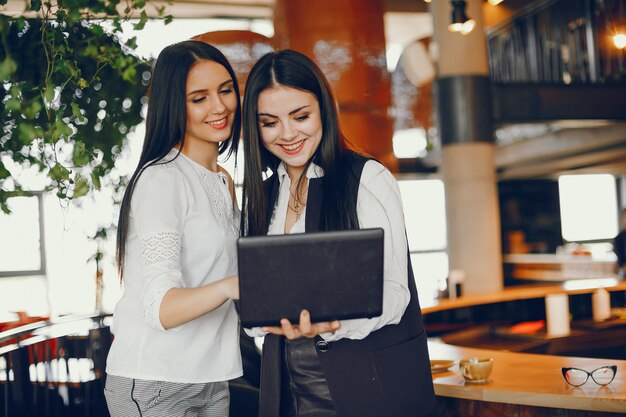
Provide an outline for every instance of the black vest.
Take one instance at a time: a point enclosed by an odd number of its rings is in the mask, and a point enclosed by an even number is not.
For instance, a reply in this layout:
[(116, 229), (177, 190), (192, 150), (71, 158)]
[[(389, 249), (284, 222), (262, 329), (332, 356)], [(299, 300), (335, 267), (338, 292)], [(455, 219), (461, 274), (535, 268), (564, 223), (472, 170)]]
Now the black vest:
[[(423, 417), (435, 415), (435, 401), (427, 345), (414, 277), (409, 256), (408, 261), (408, 283), (411, 299), (399, 324), (386, 326), (370, 334), (363, 340), (343, 339), (329, 343), (327, 349), (318, 353), (338, 417)], [(280, 413), (281, 366), (284, 338), (273, 335), (266, 335), (263, 349), (259, 417), (278, 417)], [(309, 183), (305, 228), (307, 232), (319, 231), (322, 196), (321, 179), (311, 179)], [(348, 175), (348, 186), (358, 191), (362, 170), (368, 159), (355, 155), (352, 165), (354, 176)], [(277, 198), (279, 188), (277, 174), (267, 180), (269, 200), (268, 219), (271, 215)]]

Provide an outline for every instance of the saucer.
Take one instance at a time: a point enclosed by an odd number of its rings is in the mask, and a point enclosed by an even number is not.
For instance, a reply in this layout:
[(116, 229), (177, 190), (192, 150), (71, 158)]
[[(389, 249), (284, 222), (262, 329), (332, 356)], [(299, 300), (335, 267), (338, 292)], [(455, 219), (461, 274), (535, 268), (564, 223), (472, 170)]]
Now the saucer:
[(438, 373), (447, 371), (447, 370), (455, 364), (455, 362), (450, 360), (430, 360), (430, 364), (431, 372), (434, 373)]
[(465, 382), (471, 384), (477, 384), (475, 385), (481, 384), (485, 384), (489, 382), (490, 382), (490, 380), (489, 378), (474, 380), (469, 380), (464, 378)]

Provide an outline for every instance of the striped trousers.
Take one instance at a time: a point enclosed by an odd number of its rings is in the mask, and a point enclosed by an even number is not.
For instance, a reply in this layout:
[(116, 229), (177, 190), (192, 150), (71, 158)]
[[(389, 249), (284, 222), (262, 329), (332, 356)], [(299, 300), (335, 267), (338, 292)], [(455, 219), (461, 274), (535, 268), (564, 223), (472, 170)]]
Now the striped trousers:
[(196, 384), (178, 383), (133, 379), (111, 375), (107, 375), (104, 392), (111, 417), (228, 417), (230, 396), (227, 382), (200, 383)]

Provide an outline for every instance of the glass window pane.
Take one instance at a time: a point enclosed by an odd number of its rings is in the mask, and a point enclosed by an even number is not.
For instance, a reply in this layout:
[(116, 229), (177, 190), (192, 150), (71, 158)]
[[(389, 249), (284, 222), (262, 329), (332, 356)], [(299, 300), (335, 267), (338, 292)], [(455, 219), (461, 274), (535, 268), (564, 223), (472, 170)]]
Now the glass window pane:
[(439, 289), (445, 289), (445, 281), (448, 274), (449, 267), (448, 262), (448, 256), (446, 252), (432, 252), (430, 253), (423, 253), (411, 254), (411, 260), (420, 302), (423, 307), (432, 305), (434, 299), (438, 294)]
[(39, 202), (37, 197), (15, 197), (8, 200), (8, 205), (12, 212), (10, 215), (0, 212), (0, 257), (0, 271), (33, 271), (41, 269), (40, 254)]
[(572, 241), (609, 239), (615, 237), (618, 232), (618, 221), (616, 187), (615, 179), (612, 175), (604, 174), (596, 175), (563, 175), (559, 177), (559, 188), (560, 208), (562, 224), (562, 235), (565, 240)]
[(403, 203), (409, 246), (411, 251), (437, 250), (446, 248), (447, 240), (444, 186), (442, 180), (400, 180), (399, 185)]

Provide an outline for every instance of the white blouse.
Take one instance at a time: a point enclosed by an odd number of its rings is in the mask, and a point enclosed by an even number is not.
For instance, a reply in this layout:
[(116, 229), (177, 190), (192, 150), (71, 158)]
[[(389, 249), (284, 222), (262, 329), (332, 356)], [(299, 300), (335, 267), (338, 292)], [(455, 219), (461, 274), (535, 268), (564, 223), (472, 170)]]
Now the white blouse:
[(114, 311), (112, 330), (115, 336), (107, 361), (107, 374), (131, 378), (186, 383), (202, 383), (229, 380), (243, 375), (239, 346), (238, 318), (232, 299), (210, 313), (170, 330), (164, 330), (159, 318), (160, 305), (166, 292), (173, 288), (198, 287), (237, 273), (236, 241), (239, 234), (240, 212), (232, 200), (225, 174), (212, 172), (174, 149), (164, 159), (165, 163), (147, 167), (137, 181), (131, 202), (124, 268), (124, 292)]
[[(369, 159), (365, 165), (360, 180), (357, 202), (357, 214), (361, 228), (375, 228), (380, 227), (384, 229), (384, 266), (383, 311), (381, 316), (369, 319), (341, 320), (341, 328), (335, 332), (320, 334), (327, 341), (335, 341), (343, 338), (356, 339), (363, 339), (372, 332), (387, 325), (399, 323), (410, 300), (408, 285), (407, 254), (407, 244), (403, 211), (401, 197), (398, 185), (391, 172), (378, 162)], [(268, 231), (269, 235), (284, 234), (285, 222), (287, 213), (291, 182), (283, 163), (276, 169), (280, 185), (278, 198)], [(303, 213), (288, 233), (305, 233), (306, 206)], [(323, 168), (311, 163), (306, 173), (307, 179), (323, 177)], [(249, 335), (258, 337), (266, 334), (259, 328), (245, 330)]]

